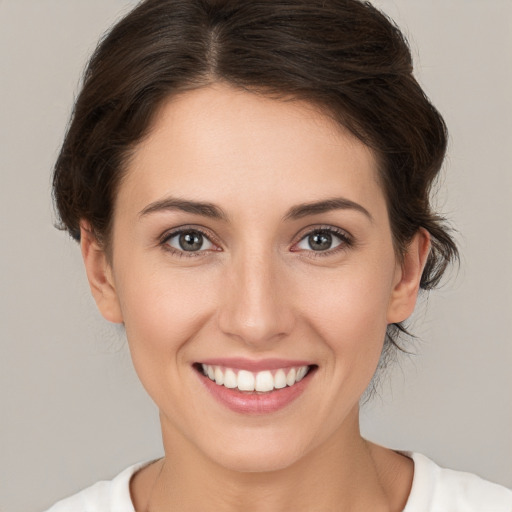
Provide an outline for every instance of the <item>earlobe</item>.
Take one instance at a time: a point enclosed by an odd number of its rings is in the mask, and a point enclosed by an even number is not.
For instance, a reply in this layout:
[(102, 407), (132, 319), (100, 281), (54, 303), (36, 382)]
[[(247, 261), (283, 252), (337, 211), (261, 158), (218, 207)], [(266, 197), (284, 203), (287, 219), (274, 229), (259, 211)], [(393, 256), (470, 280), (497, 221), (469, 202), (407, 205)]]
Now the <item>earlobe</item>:
[(90, 288), (98, 308), (103, 317), (109, 321), (115, 323), (122, 323), (123, 319), (115, 286), (113, 279), (111, 266), (108, 261), (105, 251), (98, 242), (88, 222), (82, 221), (80, 225), (80, 231), (81, 235), (80, 240), (82, 255)]
[(395, 283), (388, 308), (388, 324), (401, 322), (407, 319), (413, 313), (417, 299), (422, 275), (428, 256), (430, 249), (430, 233), (421, 227), (411, 240), (399, 269), (397, 282)]

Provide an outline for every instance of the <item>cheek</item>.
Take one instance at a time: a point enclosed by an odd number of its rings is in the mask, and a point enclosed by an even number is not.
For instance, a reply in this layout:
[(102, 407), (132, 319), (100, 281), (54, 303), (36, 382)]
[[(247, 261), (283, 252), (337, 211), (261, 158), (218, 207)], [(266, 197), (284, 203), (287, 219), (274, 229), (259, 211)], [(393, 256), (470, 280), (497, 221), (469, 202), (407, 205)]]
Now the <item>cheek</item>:
[[(378, 363), (385, 336), (387, 325), (387, 311), (392, 289), (393, 271), (383, 271), (384, 268), (392, 269), (394, 264), (370, 265), (360, 262), (340, 267), (328, 275), (319, 275), (302, 288), (305, 306), (304, 315), (312, 327), (326, 343), (336, 365), (346, 365), (350, 363), (360, 362), (369, 368)], [(362, 366), (353, 364), (353, 368)]]
[(178, 271), (174, 269), (150, 268), (146, 262), (145, 266), (131, 265), (127, 268), (138, 268), (137, 275), (125, 274), (118, 288), (118, 292), (127, 336), (134, 365), (145, 386), (150, 385), (150, 381), (163, 378), (172, 380), (174, 376), (169, 374), (169, 367), (176, 368), (178, 372), (181, 366), (174, 363), (184, 361), (185, 352), (181, 350), (187, 343), (204, 325), (213, 311), (215, 302), (212, 298), (212, 290), (215, 277), (199, 271)]

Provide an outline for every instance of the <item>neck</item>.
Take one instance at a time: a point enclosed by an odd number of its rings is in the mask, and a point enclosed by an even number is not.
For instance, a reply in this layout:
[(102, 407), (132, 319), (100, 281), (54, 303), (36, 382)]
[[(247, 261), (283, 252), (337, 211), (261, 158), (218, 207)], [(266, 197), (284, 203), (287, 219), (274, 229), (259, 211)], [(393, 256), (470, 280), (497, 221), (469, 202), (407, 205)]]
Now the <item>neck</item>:
[(382, 479), (382, 467), (376, 460), (372, 446), (360, 436), (357, 409), (346, 422), (344, 430), (336, 432), (320, 446), (315, 448), (284, 469), (264, 472), (244, 472), (234, 471), (219, 465), (194, 449), (187, 439), (171, 429), (163, 418), (162, 425), (166, 457), (149, 499), (149, 510), (179, 510), (184, 512), (200, 510), (215, 510), (226, 512), (243, 510), (272, 512), (324, 510), (377, 511), (391, 510), (389, 491)]

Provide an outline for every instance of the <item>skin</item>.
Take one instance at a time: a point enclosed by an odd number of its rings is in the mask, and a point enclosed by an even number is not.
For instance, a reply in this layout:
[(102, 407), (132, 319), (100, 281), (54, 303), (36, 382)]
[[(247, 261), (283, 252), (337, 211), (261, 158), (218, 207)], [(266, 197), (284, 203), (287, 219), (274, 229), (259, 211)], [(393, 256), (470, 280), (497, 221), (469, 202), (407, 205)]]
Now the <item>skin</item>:
[[(414, 309), (422, 270), (429, 250), (429, 234), (417, 232), (403, 258), (397, 258), (392, 241), (385, 199), (377, 174), (377, 162), (371, 150), (310, 105), (297, 101), (277, 101), (218, 83), (176, 96), (162, 106), (147, 137), (135, 150), (116, 198), (110, 256), (95, 240), (86, 221), (82, 223), (82, 252), (92, 292), (102, 314), (111, 322), (124, 323), (134, 365), (144, 387), (160, 409), (165, 458), (139, 472), (132, 480), (131, 491), (136, 510), (219, 510), (276, 511), (403, 510), (412, 482), (413, 466), (411, 459), (364, 441), (359, 432), (359, 400), (376, 370), (387, 325), (407, 318)], [(236, 413), (219, 404), (204, 389), (192, 364), (209, 358), (230, 356), (257, 359), (272, 357), (310, 361), (318, 366), (302, 395), (282, 410), (258, 416)], [(174, 209), (162, 209), (140, 214), (168, 197), (212, 203), (226, 214), (222, 219)], [(195, 254), (180, 252), (177, 237), (164, 241), (162, 235), (182, 226), (200, 228), (210, 239)], [(297, 205), (341, 197), (357, 205), (289, 219), (286, 214)], [(343, 236), (333, 235), (333, 248), (315, 252), (308, 243), (308, 234), (319, 227), (339, 230)]]

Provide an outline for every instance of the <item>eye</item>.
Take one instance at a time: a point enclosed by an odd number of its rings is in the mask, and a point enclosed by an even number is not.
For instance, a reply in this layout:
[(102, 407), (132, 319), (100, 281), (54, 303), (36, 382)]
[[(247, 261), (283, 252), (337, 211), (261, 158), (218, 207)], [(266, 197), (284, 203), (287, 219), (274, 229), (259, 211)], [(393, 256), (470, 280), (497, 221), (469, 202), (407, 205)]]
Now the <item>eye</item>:
[(182, 252), (188, 252), (190, 253), (211, 250), (216, 246), (209, 240), (207, 236), (197, 229), (187, 229), (172, 233), (163, 240), (163, 243), (169, 246), (173, 249)]
[(350, 244), (350, 240), (347, 235), (342, 232), (329, 228), (320, 228), (312, 231), (302, 238), (295, 247), (300, 250), (319, 252), (326, 252), (339, 247), (343, 244), (348, 245)]

